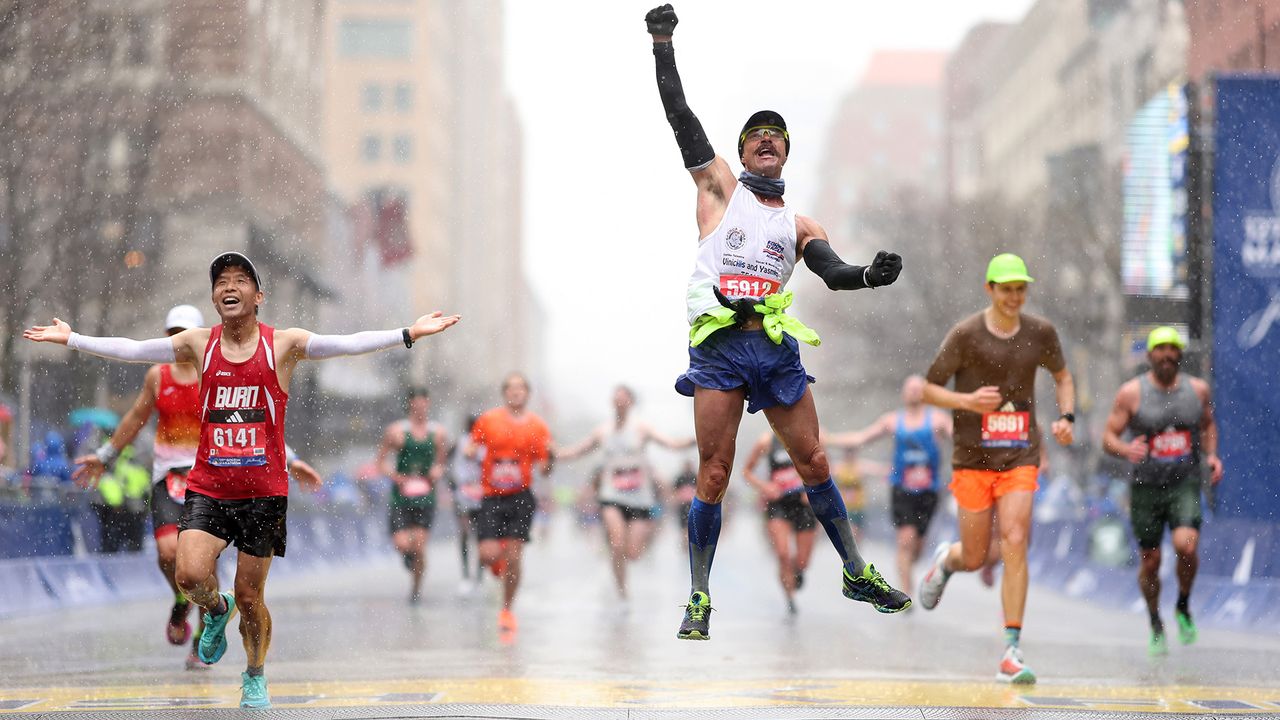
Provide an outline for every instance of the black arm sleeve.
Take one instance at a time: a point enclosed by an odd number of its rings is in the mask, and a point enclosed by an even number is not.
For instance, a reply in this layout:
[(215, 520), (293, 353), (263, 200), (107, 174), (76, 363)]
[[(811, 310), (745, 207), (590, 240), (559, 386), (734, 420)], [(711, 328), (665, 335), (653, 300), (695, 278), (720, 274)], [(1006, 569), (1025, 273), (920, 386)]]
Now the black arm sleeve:
[(654, 42), (653, 48), (659, 94), (682, 155), (685, 167), (692, 170), (703, 168), (714, 159), (715, 154), (698, 119), (687, 105), (679, 75), (676, 66), (673, 45), (669, 42)]
[(831, 290), (853, 290), (866, 288), (865, 266), (850, 265), (842, 261), (832, 248), (827, 240), (815, 238), (809, 240), (803, 251), (803, 259), (807, 267), (822, 279)]

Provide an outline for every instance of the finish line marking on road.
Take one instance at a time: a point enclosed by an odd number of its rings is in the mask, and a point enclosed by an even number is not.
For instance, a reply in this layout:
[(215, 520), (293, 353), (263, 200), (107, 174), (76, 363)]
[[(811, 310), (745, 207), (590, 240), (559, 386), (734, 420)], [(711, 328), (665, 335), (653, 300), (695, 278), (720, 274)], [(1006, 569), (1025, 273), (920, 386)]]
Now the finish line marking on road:
[[(710, 708), (802, 706), (941, 707), (1068, 709), (1123, 712), (1230, 713), (1280, 712), (1280, 689), (1186, 686), (1124, 687), (1043, 684), (1020, 690), (993, 682), (957, 682), (744, 680), (701, 682), (603, 682), (556, 679), (427, 679), (370, 682), (272, 683), (272, 701), (275, 708), (360, 707), (436, 703), (622, 708)], [(230, 677), (225, 685), (205, 679), (189, 685), (0, 689), (0, 714), (97, 710), (159, 710), (236, 707), (239, 691)]]

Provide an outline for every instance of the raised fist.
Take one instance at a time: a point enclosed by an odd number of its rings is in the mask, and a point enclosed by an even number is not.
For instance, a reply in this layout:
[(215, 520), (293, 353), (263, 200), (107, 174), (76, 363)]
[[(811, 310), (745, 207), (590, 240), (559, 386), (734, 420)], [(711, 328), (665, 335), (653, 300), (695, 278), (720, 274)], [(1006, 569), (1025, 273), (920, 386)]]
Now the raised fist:
[(672, 36), (678, 20), (671, 4), (668, 3), (652, 9), (645, 16), (648, 31), (651, 35), (666, 36)]
[(902, 269), (901, 257), (895, 253), (891, 253), (881, 250), (876, 255), (867, 271), (868, 285), (873, 288), (889, 285), (896, 281)]

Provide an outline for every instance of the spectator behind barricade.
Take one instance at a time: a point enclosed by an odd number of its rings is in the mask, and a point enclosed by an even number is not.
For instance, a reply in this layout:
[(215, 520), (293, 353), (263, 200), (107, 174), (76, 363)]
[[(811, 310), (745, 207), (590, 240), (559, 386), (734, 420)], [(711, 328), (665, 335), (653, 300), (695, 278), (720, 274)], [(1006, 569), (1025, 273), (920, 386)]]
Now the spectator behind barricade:
[(324, 490), (325, 500), (328, 504), (345, 505), (356, 507), (362, 507), (364, 502), (361, 492), (351, 474), (344, 472), (337, 472), (328, 478)]
[(34, 444), (30, 452), (30, 461), (28, 473), (32, 478), (53, 478), (60, 482), (69, 483), (71, 476), (71, 465), (65, 441), (62, 435), (55, 430), (50, 429), (46, 432), (42, 442)]
[(135, 453), (133, 446), (128, 446), (121, 451), (115, 462), (113, 471), (99, 479), (97, 485), (98, 493), (93, 502), (93, 507), (99, 521), (100, 535), (100, 553), (141, 552), (146, 521), (147, 497), (151, 489), (151, 476), (147, 469), (133, 461)]
[(151, 493), (151, 472), (133, 460), (134, 452), (132, 444), (121, 451), (110, 474), (102, 475), (97, 484), (97, 494), (92, 503), (99, 524), (100, 552), (140, 552), (142, 548), (142, 537), (146, 527), (147, 496)]

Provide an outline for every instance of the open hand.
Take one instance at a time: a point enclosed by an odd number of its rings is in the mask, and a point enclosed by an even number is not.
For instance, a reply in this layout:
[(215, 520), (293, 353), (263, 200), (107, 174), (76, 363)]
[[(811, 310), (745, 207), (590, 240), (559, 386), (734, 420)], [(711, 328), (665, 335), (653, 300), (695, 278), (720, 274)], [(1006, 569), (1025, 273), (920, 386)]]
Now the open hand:
[(313, 467), (304, 461), (300, 460), (294, 460), (289, 466), (289, 472), (292, 478), (304, 489), (313, 492), (318, 491), (323, 485), (323, 479)]
[(457, 323), (460, 319), (460, 315), (452, 315), (446, 316), (439, 310), (426, 315), (419, 317), (409, 329), (411, 338), (415, 340), (441, 332)]
[(37, 342), (51, 342), (66, 345), (72, 332), (69, 324), (55, 317), (51, 326), (34, 326), (23, 331), (23, 338)]
[(106, 468), (96, 454), (89, 453), (75, 459), (74, 464), (78, 466), (73, 472), (71, 477), (77, 486), (84, 488), (91, 488), (95, 487), (100, 476), (105, 472)]

